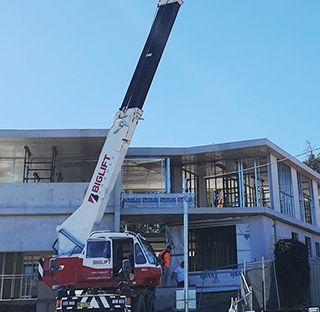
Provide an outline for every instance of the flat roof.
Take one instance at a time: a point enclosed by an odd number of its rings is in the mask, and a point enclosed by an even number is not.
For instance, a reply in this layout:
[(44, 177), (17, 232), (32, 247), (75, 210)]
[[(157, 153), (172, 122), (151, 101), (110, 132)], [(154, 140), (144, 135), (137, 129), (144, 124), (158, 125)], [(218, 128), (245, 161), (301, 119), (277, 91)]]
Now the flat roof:
[[(107, 129), (39, 129), (35, 130), (0, 130), (0, 159), (24, 159), (24, 146), (28, 146), (32, 154), (36, 157), (49, 157), (53, 146), (55, 146), (59, 154), (70, 158), (75, 157), (80, 158), (97, 159), (108, 131)], [(223, 159), (227, 154), (229, 159), (230, 157), (238, 157), (241, 150), (241, 157), (250, 156), (257, 156), (270, 153), (279, 159), (285, 158), (287, 162), (297, 169), (302, 170), (312, 177), (320, 182), (320, 175), (284, 150), (266, 138), (255, 139), (240, 141), (206, 145), (202, 146), (180, 147), (130, 147), (127, 156), (132, 157), (161, 157), (170, 156), (174, 163), (187, 164), (185, 163), (211, 161), (218, 158)]]

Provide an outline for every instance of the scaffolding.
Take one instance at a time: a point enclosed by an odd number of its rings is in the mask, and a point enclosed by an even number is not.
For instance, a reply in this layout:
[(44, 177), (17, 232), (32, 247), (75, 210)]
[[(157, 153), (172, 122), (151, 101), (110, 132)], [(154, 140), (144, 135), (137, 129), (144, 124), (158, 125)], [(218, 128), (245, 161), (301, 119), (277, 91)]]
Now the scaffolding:
[(23, 183), (33, 182), (38, 183), (42, 181), (47, 182), (55, 182), (56, 166), (56, 160), (58, 153), (56, 148), (54, 145), (51, 149), (51, 154), (44, 156), (40, 156), (38, 157), (33, 155), (28, 146), (24, 146), (24, 155), (23, 178)]

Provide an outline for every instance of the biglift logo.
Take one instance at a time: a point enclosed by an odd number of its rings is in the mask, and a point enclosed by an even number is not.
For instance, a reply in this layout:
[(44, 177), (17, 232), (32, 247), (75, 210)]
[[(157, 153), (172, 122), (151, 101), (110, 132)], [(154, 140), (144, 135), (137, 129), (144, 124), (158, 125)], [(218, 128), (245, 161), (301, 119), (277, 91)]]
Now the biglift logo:
[(93, 188), (92, 186), (91, 192), (93, 192), (89, 195), (88, 202), (93, 203), (98, 202), (99, 198), (99, 197), (98, 193), (102, 184), (102, 182), (106, 173), (107, 168), (108, 166), (107, 161), (110, 160), (110, 156), (109, 158), (107, 154), (105, 154), (98, 172), (95, 178)]

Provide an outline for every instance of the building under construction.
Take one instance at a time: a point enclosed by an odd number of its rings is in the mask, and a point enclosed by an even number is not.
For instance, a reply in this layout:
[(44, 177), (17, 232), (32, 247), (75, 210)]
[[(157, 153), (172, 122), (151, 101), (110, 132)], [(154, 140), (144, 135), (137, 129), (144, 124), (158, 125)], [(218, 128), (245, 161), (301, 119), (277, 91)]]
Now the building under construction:
[[(319, 207), (320, 185), (320, 175), (312, 170), (267, 139), (244, 141), (183, 148), (175, 147), (130, 147), (110, 200), (106, 206), (105, 213), (101, 228), (119, 231), (126, 229), (142, 233), (151, 243), (156, 251), (161, 251), (169, 242), (172, 247), (172, 271), (178, 266), (183, 257), (183, 191), (190, 193), (189, 210), (189, 271), (190, 285), (204, 292), (217, 292), (234, 290), (239, 287), (239, 267), (245, 262), (259, 261), (262, 257), (272, 260), (275, 241), (284, 238), (295, 238), (307, 245), (310, 258), (320, 257), (320, 211)], [(31, 311), (46, 309), (50, 296), (49, 291), (38, 285), (36, 272), (39, 257), (52, 254), (52, 245), (56, 238), (56, 226), (62, 223), (81, 203), (107, 134), (107, 130), (2, 130), (0, 136), (0, 306), (10, 306), (29, 305)], [(169, 279), (166, 287), (175, 286), (174, 280)]]

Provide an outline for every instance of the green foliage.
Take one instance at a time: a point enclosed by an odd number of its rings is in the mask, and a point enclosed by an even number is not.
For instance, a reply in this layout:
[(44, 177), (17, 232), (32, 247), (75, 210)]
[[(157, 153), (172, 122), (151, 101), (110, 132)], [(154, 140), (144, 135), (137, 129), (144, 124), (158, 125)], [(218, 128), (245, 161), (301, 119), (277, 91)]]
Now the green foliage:
[(319, 173), (320, 173), (320, 156), (319, 152), (317, 155), (314, 154), (313, 149), (310, 143), (311, 142), (307, 142), (308, 146), (306, 151), (307, 153), (307, 158), (303, 162), (312, 169)]
[(279, 286), (280, 298), (282, 308), (297, 308), (303, 306), (308, 298), (310, 281), (310, 271), (308, 259), (308, 252), (306, 247), (303, 243), (290, 239), (284, 239), (277, 241), (274, 252), (277, 276)]
[[(164, 226), (160, 224), (131, 224), (128, 226), (128, 230), (133, 232), (142, 234), (143, 235), (162, 235), (164, 231)], [(124, 230), (124, 227), (122, 227), (122, 230)]]

